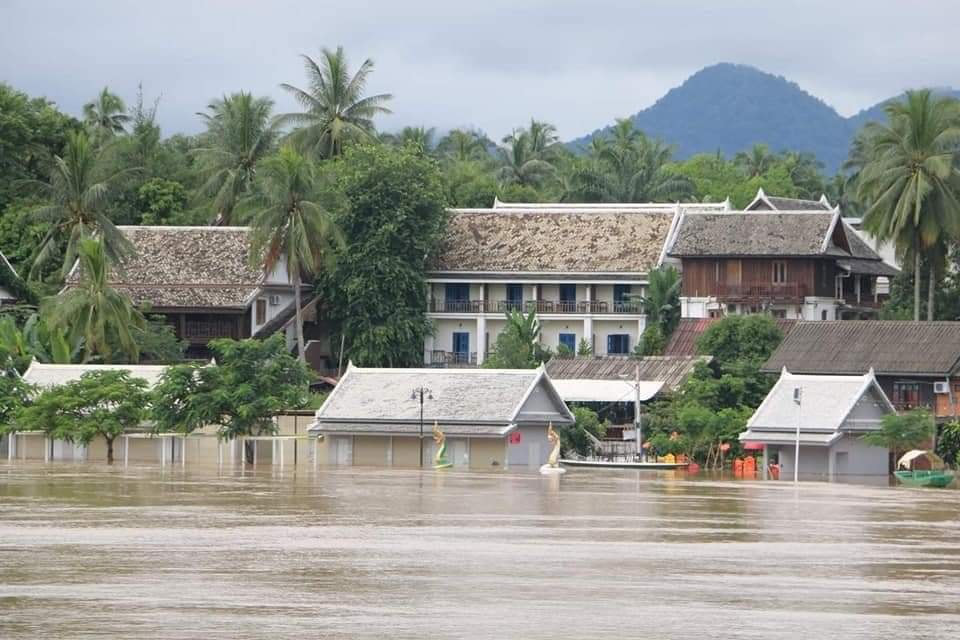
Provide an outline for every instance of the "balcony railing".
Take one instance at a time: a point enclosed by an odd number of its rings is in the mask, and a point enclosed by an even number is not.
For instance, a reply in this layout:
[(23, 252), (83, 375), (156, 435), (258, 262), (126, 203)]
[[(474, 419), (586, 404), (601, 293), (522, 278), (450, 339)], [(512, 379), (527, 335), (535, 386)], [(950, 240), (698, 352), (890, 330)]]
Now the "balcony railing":
[(184, 325), (185, 331), (185, 335), (181, 338), (194, 342), (200, 342), (204, 343), (216, 338), (239, 338), (239, 334), (237, 324), (235, 320), (232, 319), (228, 320), (187, 320)]
[(539, 314), (603, 314), (607, 313), (628, 314), (637, 314), (642, 312), (641, 307), (638, 303), (622, 301), (610, 303), (606, 301), (570, 301), (536, 300), (523, 302), (502, 300), (498, 301), (487, 301), (479, 300), (457, 301), (431, 300), (429, 306), (430, 312), (439, 313), (503, 313), (514, 310), (527, 312), (534, 310)]
[(432, 367), (469, 367), (477, 365), (477, 352), (454, 352), (439, 350), (434, 350), (427, 353), (426, 365)]
[(794, 301), (801, 300), (807, 295), (805, 283), (784, 283), (744, 284), (740, 285), (720, 283), (718, 287), (718, 297), (729, 300), (742, 300), (749, 301), (772, 300)]

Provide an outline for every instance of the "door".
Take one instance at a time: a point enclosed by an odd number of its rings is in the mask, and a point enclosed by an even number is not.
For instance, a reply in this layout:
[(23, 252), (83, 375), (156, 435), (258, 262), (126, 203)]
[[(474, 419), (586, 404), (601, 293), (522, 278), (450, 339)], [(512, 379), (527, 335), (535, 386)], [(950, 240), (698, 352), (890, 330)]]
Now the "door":
[(630, 303), (631, 285), (627, 284), (615, 284), (613, 287), (613, 293), (614, 311), (633, 311), (630, 307)]
[(469, 462), (468, 455), (468, 445), (466, 439), (455, 439), (447, 441), (448, 445), (448, 452), (447, 450), (448, 460), (456, 467), (461, 467), (468, 466)]
[(541, 449), (540, 446), (541, 442), (529, 442), (528, 449), (528, 466), (530, 469), (539, 468), (542, 464), (540, 454)]
[(468, 363), (470, 351), (469, 342), (469, 332), (453, 332), (452, 337), (452, 350), (455, 362), (460, 363)]
[(561, 312), (571, 312), (576, 311), (576, 285), (572, 284), (563, 284), (558, 286), (559, 292), (559, 304)]
[(507, 310), (522, 310), (523, 306), (523, 285), (517, 284), (506, 284), (506, 304)]
[(836, 452), (834, 471), (836, 475), (845, 475), (849, 473), (849, 456), (848, 452)]
[(560, 333), (558, 336), (558, 340), (559, 346), (564, 347), (569, 351), (569, 355), (575, 355), (577, 346), (576, 341), (576, 334), (572, 333)]

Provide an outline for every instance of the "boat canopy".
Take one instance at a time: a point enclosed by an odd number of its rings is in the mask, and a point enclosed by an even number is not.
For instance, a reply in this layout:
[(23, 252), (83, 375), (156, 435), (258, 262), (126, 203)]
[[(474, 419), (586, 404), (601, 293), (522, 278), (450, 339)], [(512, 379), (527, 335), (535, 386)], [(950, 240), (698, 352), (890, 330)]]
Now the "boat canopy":
[(931, 469), (943, 469), (945, 465), (944, 461), (935, 453), (925, 450), (914, 449), (908, 452), (901, 457), (898, 462), (898, 467), (909, 469), (917, 459), (922, 458), (929, 461)]

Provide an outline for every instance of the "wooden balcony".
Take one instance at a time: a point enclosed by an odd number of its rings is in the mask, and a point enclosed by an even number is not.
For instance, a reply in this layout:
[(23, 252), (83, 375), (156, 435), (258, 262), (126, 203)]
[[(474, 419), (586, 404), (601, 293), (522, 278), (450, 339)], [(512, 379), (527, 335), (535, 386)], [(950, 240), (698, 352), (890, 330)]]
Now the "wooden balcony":
[(736, 302), (800, 302), (807, 296), (807, 288), (804, 283), (795, 283), (731, 284), (719, 283), (717, 297), (722, 300)]
[(230, 317), (222, 319), (199, 320), (187, 319), (184, 324), (184, 335), (180, 337), (192, 343), (205, 344), (211, 340), (218, 338), (227, 338), (240, 339), (240, 333), (238, 324), (235, 318)]
[(545, 315), (554, 314), (637, 314), (642, 313), (642, 308), (638, 303), (622, 301), (610, 303), (606, 301), (566, 301), (540, 300), (520, 302), (503, 300), (497, 301), (472, 300), (466, 301), (454, 301), (430, 300), (429, 311), (435, 313), (504, 313), (514, 310), (528, 312), (534, 310), (539, 314)]

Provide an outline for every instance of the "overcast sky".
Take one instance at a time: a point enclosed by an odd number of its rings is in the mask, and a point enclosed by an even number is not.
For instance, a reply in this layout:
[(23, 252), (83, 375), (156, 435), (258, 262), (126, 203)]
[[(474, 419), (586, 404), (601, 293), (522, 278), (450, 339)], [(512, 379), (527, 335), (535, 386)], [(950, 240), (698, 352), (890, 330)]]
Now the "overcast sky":
[(368, 56), (376, 63), (368, 91), (394, 93), (393, 113), (378, 122), (382, 130), (425, 124), (443, 130), (460, 126), (476, 126), (497, 139), (532, 116), (555, 123), (563, 139), (577, 137), (648, 106), (701, 67), (723, 61), (749, 64), (790, 79), (847, 115), (913, 86), (959, 86), (960, 52), (955, 3), (944, 0), (844, 0), (814, 1), (766, 0), (634, 1), (490, 0), (295, 1), (197, 0), (82, 1), (0, 0), (0, 80), (32, 95), (45, 95), (73, 115), (105, 84), (130, 103), (141, 81), (148, 100), (162, 94), (158, 116), (165, 133), (198, 131), (202, 125), (196, 114), (214, 97), (241, 89), (273, 97), (282, 113), (296, 106), (278, 87), (280, 82), (305, 85), (299, 54), (317, 55), (321, 47), (344, 46), (354, 66)]

